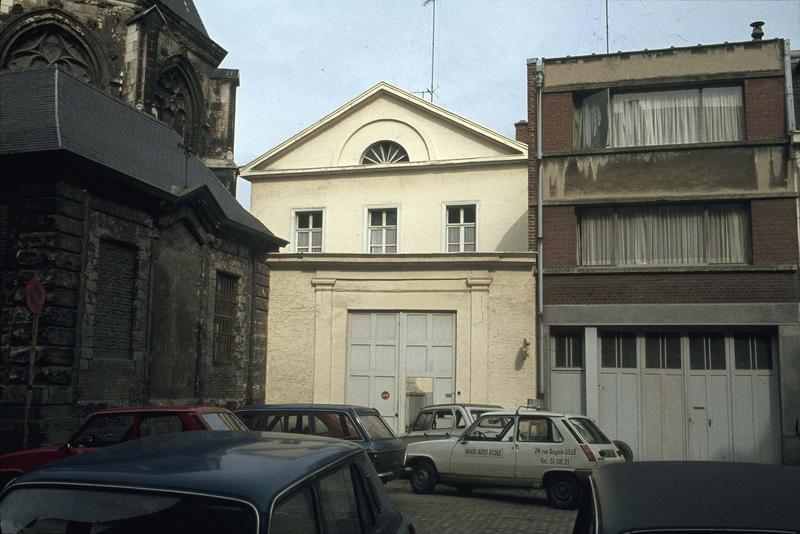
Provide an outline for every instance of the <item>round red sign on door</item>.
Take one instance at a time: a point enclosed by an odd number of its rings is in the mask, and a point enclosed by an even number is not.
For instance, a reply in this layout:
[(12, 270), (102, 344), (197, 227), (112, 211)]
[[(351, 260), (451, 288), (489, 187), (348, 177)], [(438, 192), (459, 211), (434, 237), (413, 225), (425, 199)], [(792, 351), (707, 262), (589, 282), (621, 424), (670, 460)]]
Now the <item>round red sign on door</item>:
[(388, 400), (390, 397), (390, 395), (388, 391), (383, 391), (381, 394), (381, 399), (384, 400)]

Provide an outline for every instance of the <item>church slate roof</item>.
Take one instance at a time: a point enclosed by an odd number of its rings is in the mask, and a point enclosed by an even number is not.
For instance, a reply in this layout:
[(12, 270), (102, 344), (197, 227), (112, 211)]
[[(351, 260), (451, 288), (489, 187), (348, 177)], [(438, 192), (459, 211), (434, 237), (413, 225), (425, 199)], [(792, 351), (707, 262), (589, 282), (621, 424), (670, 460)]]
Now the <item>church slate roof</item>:
[(137, 110), (55, 68), (32, 71), (0, 73), (0, 157), (65, 152), (112, 171), (109, 176), (154, 196), (177, 203), (205, 194), (210, 197), (213, 210), (224, 227), (250, 235), (271, 249), (286, 245), (286, 241), (276, 236), (256, 218), (241, 206), (199, 157), (185, 150), (181, 136), (169, 127), (148, 114)]
[(194, 0), (157, 0), (157, 2), (171, 11), (180, 18), (182, 19), (208, 37), (208, 35), (200, 16), (193, 1)]

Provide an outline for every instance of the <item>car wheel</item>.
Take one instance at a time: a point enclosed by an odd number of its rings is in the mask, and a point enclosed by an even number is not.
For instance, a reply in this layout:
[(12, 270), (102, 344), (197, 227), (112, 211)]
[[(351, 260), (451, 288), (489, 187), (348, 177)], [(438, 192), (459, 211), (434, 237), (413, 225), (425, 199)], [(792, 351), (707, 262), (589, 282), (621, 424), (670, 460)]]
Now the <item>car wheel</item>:
[(410, 479), (411, 487), (415, 493), (428, 494), (432, 493), (436, 484), (436, 478), (437, 476), (435, 468), (431, 462), (427, 461), (420, 461), (412, 465), (412, 471)]
[(626, 462), (631, 462), (633, 459), (633, 455), (631, 447), (623, 441), (617, 440), (613, 440), (613, 443), (618, 449), (622, 454)]
[(576, 508), (580, 503), (582, 497), (583, 489), (577, 478), (571, 475), (563, 474), (555, 474), (548, 478), (545, 488), (548, 500), (552, 506), (561, 509), (569, 509)]

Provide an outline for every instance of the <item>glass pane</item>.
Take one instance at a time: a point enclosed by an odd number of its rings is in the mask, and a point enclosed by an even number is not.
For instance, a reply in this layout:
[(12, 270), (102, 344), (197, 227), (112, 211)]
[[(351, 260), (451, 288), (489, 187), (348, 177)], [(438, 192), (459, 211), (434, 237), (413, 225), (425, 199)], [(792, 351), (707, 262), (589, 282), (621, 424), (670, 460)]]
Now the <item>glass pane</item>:
[(397, 247), (395, 246), (386, 246), (385, 248), (385, 252), (388, 253), (396, 253), (397, 251)]
[(474, 226), (464, 226), (464, 239), (465, 243), (475, 243), (476, 230)]
[(71, 446), (82, 448), (102, 447), (122, 442), (127, 440), (132, 425), (134, 421), (134, 416), (121, 414), (120, 415), (111, 414), (107, 415), (100, 415), (92, 417), (88, 423), (81, 431), (71, 442)]
[(738, 335), (734, 337), (734, 345), (735, 367), (737, 369), (751, 369), (752, 367), (750, 356), (750, 340), (749, 336)]
[(329, 532), (361, 534), (361, 529), (350, 468), (347, 466), (321, 479), (319, 483), (321, 506), (325, 523)]
[(383, 230), (379, 229), (371, 229), (370, 232), (370, 245), (374, 246), (378, 246), (383, 244)]
[(714, 334), (709, 336), (709, 346), (710, 350), (709, 354), (710, 358), (710, 368), (715, 370), (720, 369), (726, 369), (725, 355), (724, 336), (721, 334)]
[(0, 504), (0, 517), (2, 521), (2, 532), (7, 534), (36, 533), (155, 533), (168, 532), (172, 534), (208, 534), (224, 532), (257, 532), (258, 515), (245, 504), (223, 499), (182, 494), (166, 495), (128, 490), (93, 489), (89, 490), (68, 487), (54, 488), (21, 488), (8, 492)]
[(465, 253), (466, 252), (475, 252), (476, 248), (474, 243), (470, 243), (472, 244), (465, 244), (463, 249)]
[(453, 414), (451, 410), (447, 410), (445, 411), (439, 411), (435, 412), (433, 424), (433, 428), (441, 430), (452, 429), (454, 425), (454, 418)]
[(616, 338), (610, 335), (601, 337), (601, 366), (607, 368), (617, 368), (616, 357)]
[(397, 239), (397, 230), (395, 229), (386, 229), (385, 234), (385, 240), (387, 245), (396, 245)]
[(383, 252), (383, 250), (382, 246), (378, 245), (379, 246), (371, 246), (370, 249), (370, 253), (373, 254), (379, 254)]
[(768, 335), (759, 335), (754, 338), (756, 367), (758, 369), (772, 369), (771, 347), (770, 338)]
[(448, 219), (448, 223), (455, 224), (460, 222), (460, 207), (447, 207)]
[(459, 226), (454, 228), (448, 228), (448, 244), (460, 244), (460, 230)]
[(646, 368), (661, 368), (661, 353), (660, 349), (661, 343), (660, 344), (661, 339), (659, 335), (655, 334), (647, 334), (645, 337), (645, 353), (646, 359), (645, 364)]
[(370, 218), (370, 226), (381, 226), (383, 223), (383, 210), (369, 210)]
[(388, 209), (390, 210), (386, 210), (386, 224), (390, 226), (395, 226), (397, 223), (397, 210), (395, 209)]
[(297, 224), (298, 228), (308, 228), (309, 226), (309, 214), (307, 213), (301, 213), (297, 214)]
[(584, 346), (583, 340), (583, 336), (578, 334), (571, 335), (572, 347), (572, 367), (583, 367), (584, 363), (583, 352)]
[(312, 215), (312, 227), (315, 228), (322, 228), (322, 212), (313, 212)]
[(690, 361), (690, 369), (705, 369), (706, 367), (705, 361), (704, 338), (702, 335), (693, 335), (689, 337)]
[(637, 368), (636, 340), (636, 336), (633, 334), (620, 334), (621, 350), (621, 367), (626, 368)]
[(315, 231), (311, 232), (311, 241), (312, 247), (321, 247), (322, 236), (322, 232), (320, 231)]
[(297, 238), (297, 242), (298, 248), (307, 248), (309, 245), (309, 236), (308, 232), (298, 232)]
[(669, 369), (679, 369), (682, 367), (681, 362), (681, 357), (680, 336), (676, 334), (670, 334), (664, 336), (665, 349), (666, 353), (666, 367)]
[(463, 223), (474, 223), (476, 219), (476, 210), (475, 206), (466, 206), (462, 208), (463, 210)]
[(306, 532), (313, 533), (317, 532), (316, 521), (316, 515), (310, 490), (304, 489), (286, 501), (278, 505), (273, 512), (271, 517), (270, 528), (270, 532)]
[(460, 250), (459, 244), (455, 243), (457, 244), (449, 244), (448, 247), (448, 252), (459, 252)]
[(555, 343), (555, 367), (558, 368), (568, 367), (567, 358), (567, 346), (568, 338), (564, 336), (558, 336), (553, 338)]
[(370, 437), (374, 440), (385, 439), (391, 439), (395, 438), (393, 431), (389, 428), (381, 416), (376, 414), (360, 414), (359, 418)]

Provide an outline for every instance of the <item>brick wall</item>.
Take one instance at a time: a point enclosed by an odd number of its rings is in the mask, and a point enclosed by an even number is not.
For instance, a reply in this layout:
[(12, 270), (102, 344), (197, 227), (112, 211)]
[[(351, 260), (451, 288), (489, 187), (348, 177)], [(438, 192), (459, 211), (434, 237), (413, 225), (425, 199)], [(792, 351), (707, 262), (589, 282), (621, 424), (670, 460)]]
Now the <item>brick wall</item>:
[(571, 304), (635, 304), (726, 303), (797, 302), (799, 297), (796, 272), (734, 273), (627, 273), (614, 274), (578, 275), (547, 275), (544, 282), (544, 301), (546, 305)]
[(528, 155), (528, 246), (531, 251), (536, 250), (537, 231), (536, 220), (536, 206), (538, 171), (538, 164), (536, 158), (536, 148), (535, 144), (537, 119), (537, 88), (536, 81), (535, 64), (529, 63), (527, 67), (528, 128), (528, 132), (530, 141)]
[(544, 93), (542, 97), (542, 150), (546, 153), (556, 151), (565, 151), (573, 149), (573, 124), (574, 106), (571, 93)]
[(786, 137), (785, 100), (785, 90), (782, 78), (776, 78), (745, 79), (744, 96), (746, 135), (747, 139), (770, 139)]
[(753, 253), (752, 259), (754, 264), (782, 264), (798, 262), (798, 245), (795, 202), (791, 199), (765, 199), (751, 201), (751, 225)]
[(575, 206), (544, 206), (543, 211), (543, 264), (544, 268), (557, 267), (575, 267), (577, 263), (577, 219)]

